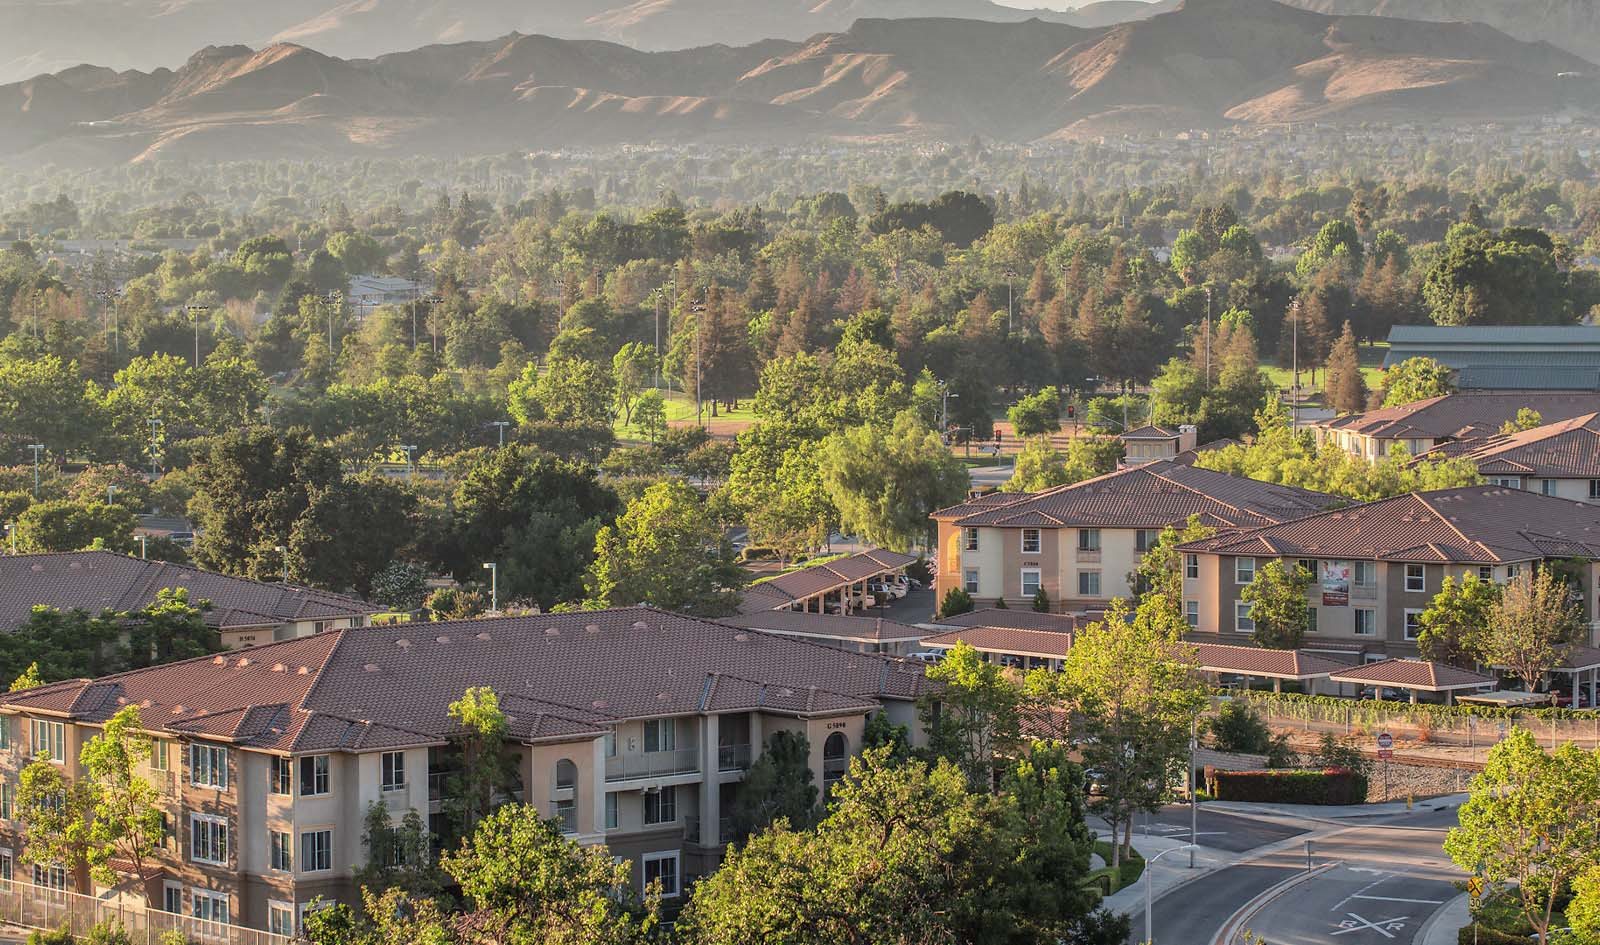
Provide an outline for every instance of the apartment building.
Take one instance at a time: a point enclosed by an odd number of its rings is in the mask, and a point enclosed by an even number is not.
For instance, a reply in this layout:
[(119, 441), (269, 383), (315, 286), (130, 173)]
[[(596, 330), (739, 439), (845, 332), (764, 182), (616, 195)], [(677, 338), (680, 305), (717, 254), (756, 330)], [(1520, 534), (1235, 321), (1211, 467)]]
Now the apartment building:
[(1122, 433), (1118, 438), (1124, 443), (1125, 451), (1123, 463), (1127, 465), (1138, 465), (1161, 460), (1176, 460), (1179, 455), (1197, 448), (1197, 428), (1192, 425), (1185, 425), (1174, 428), (1149, 425)]
[(1443, 446), (1418, 458), (1463, 457), (1472, 461), (1486, 481), (1495, 485), (1538, 492), (1544, 495), (1573, 500), (1600, 503), (1600, 413), (1592, 413), (1523, 431)]
[(938, 528), (936, 592), (940, 601), (951, 588), (961, 587), (982, 603), (1004, 600), (1008, 607), (1026, 607), (1041, 587), (1056, 611), (1071, 613), (1103, 609), (1112, 598), (1130, 596), (1129, 576), (1166, 526), (1183, 526), (1192, 516), (1217, 529), (1246, 528), (1278, 523), (1322, 511), (1340, 500), (1324, 494), (1236, 477), (1167, 461), (1153, 461), (1082, 482), (1031, 494), (987, 496), (932, 514)]
[[(520, 782), (513, 796), (555, 819), (580, 844), (601, 844), (632, 862), (635, 882), (659, 880), (669, 900), (718, 864), (740, 782), (771, 732), (798, 731), (810, 740), (816, 783), (824, 789), (843, 776), (869, 715), (880, 711), (915, 730), (915, 701), (928, 683), (918, 665), (644, 608), (609, 611), (341, 630), (94, 680), (72, 680), (5, 695), (0, 705), (0, 876), (13, 875), (23, 843), (12, 806), (19, 770), (40, 756), (77, 773), (80, 747), (122, 706), (136, 704), (156, 747), (148, 775), (160, 788), (171, 833), (144, 888), (169, 911), (286, 934), (314, 899), (355, 900), (354, 873), (364, 863), (363, 820), (372, 803), (383, 801), (396, 821), (414, 809), (442, 827), (440, 801), (459, 760), (447, 707), (470, 687), (492, 686), (505, 712)], [(41, 884), (63, 886), (88, 880), (45, 868), (36, 875)]]
[(1446, 577), (1509, 581), (1549, 560), (1563, 560), (1576, 567), (1594, 642), (1597, 580), (1600, 574), (1600, 506), (1491, 485), (1406, 495), (1327, 512), (1276, 525), (1235, 531), (1185, 546), (1184, 607), (1196, 640), (1222, 642), (1245, 639), (1255, 627), (1241, 593), (1265, 564), (1273, 560), (1304, 566), (1315, 578), (1306, 598), (1309, 624), (1304, 648), (1353, 654), (1367, 660), (1415, 655), (1421, 617)]
[(203, 619), (217, 631), (224, 647), (239, 648), (366, 624), (380, 609), (360, 599), (289, 584), (259, 582), (205, 571), (192, 566), (137, 558), (106, 551), (0, 556), (0, 628), (12, 628), (26, 621), (35, 605), (66, 612), (78, 609), (89, 613), (138, 610), (153, 602), (162, 589), (188, 589), (191, 602), (210, 601), (212, 606)]
[(1600, 412), (1600, 393), (1554, 392), (1496, 392), (1455, 393), (1403, 405), (1332, 418), (1311, 425), (1320, 442), (1332, 443), (1352, 454), (1372, 461), (1386, 456), (1397, 447), (1403, 447), (1414, 457), (1449, 443), (1484, 440), (1497, 435), (1506, 422), (1515, 420), (1522, 408), (1536, 410), (1545, 424)]

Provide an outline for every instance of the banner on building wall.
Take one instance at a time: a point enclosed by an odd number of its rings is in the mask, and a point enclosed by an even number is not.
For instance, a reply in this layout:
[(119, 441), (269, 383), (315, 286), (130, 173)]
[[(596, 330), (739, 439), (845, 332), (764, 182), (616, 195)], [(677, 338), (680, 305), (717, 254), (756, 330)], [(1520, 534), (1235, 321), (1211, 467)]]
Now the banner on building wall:
[(1322, 601), (1324, 606), (1348, 606), (1349, 601), (1352, 567), (1349, 561), (1321, 561), (1320, 565), (1321, 575)]

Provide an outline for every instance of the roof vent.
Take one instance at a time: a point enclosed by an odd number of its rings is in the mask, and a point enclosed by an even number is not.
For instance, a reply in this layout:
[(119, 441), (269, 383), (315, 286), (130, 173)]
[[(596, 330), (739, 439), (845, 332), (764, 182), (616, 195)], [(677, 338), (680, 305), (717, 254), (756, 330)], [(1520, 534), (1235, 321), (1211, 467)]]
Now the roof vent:
[(409, 650), (413, 645), (412, 641), (405, 638), (401, 638), (396, 641), (395, 645), (403, 650)]
[(186, 711), (183, 705), (177, 704), (171, 709), (171, 714), (176, 715), (181, 715)]
[(795, 695), (795, 691), (791, 688), (787, 687), (783, 687), (778, 690), (779, 694), (786, 697)]
[(307, 675), (309, 671), (307, 667), (303, 666), (297, 667), (296, 674), (299, 675)]
[(282, 673), (286, 671), (286, 665), (280, 662), (281, 663), (276, 663), (271, 667), (271, 671), (275, 673)]
[(560, 636), (560, 630), (555, 627), (549, 627), (544, 630), (544, 635), (548, 637)]
[(218, 665), (226, 665), (227, 661), (225, 657), (219, 655), (213, 658), (213, 664)]
[(657, 698), (658, 702), (665, 703), (671, 701), (672, 697), (670, 693), (664, 691), (657, 694)]
[(81, 570), (82, 566), (78, 561), (71, 561), (68, 566), (69, 570)]
[(487, 631), (481, 632), (475, 635), (475, 639), (482, 642), (488, 642), (491, 640), (491, 636)]
[(249, 658), (240, 658), (236, 664), (237, 667), (242, 668), (247, 667), (253, 663)]
[(595, 700), (591, 702), (591, 707), (598, 710), (604, 709), (608, 707), (608, 701), (601, 699), (603, 700)]
[(31, 565), (30, 570), (36, 573), (42, 572), (44, 570), (42, 565), (36, 563), (36, 564)]
[(435, 638), (435, 642), (442, 645), (450, 643), (452, 639), (447, 635), (440, 635)]
[[(643, 621), (636, 621), (632, 624), (632, 628), (641, 630), (648, 629), (648, 625)], [(590, 627), (597, 630), (598, 628), (591, 624)]]
[(734, 635), (734, 640), (740, 642), (746, 642), (751, 639), (749, 634), (741, 632)]
[(379, 667), (376, 663), (368, 663), (364, 664), (363, 669), (365, 672), (374, 673), (379, 671)]
[[(596, 624), (591, 623), (585, 626), (585, 631), (591, 633), (597, 633), (600, 631), (600, 627)], [(547, 631), (549, 634), (551, 631)]]

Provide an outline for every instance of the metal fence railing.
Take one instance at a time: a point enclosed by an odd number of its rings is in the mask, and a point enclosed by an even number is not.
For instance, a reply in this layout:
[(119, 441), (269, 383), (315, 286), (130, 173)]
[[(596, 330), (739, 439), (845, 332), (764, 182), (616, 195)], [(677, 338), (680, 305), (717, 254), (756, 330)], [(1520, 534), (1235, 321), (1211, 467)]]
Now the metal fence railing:
[(208, 945), (291, 945), (291, 938), (259, 930), (160, 911), (137, 904), (108, 902), (93, 896), (19, 881), (0, 881), (0, 919), (22, 927), (43, 930), (67, 929), (75, 936), (85, 935), (96, 924), (117, 922), (126, 930), (131, 941), (140, 945), (157, 945), (168, 931), (179, 931), (188, 941)]

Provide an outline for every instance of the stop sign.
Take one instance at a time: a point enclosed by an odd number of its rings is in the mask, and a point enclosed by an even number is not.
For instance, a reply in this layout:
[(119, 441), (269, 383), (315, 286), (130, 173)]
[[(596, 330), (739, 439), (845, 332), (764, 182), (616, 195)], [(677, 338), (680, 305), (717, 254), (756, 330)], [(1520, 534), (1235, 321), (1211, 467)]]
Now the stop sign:
[(1389, 733), (1385, 732), (1378, 735), (1378, 748), (1381, 750), (1390, 750), (1393, 746), (1393, 736)]

